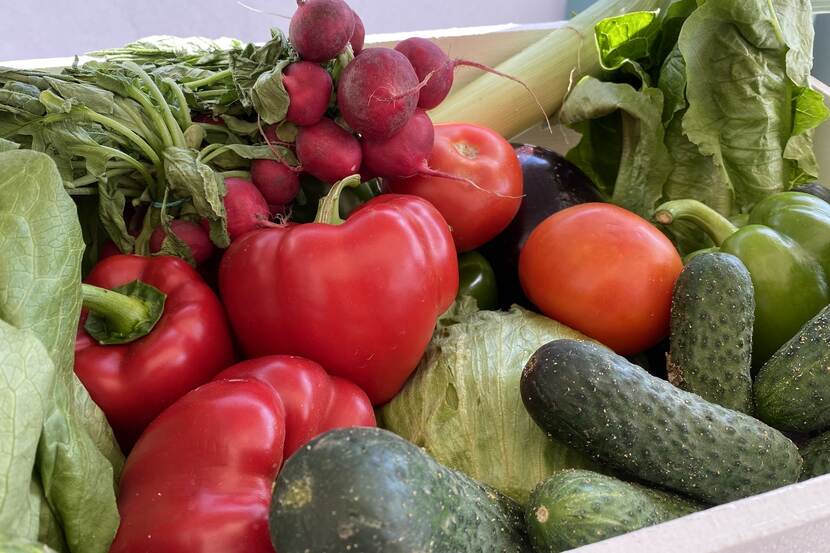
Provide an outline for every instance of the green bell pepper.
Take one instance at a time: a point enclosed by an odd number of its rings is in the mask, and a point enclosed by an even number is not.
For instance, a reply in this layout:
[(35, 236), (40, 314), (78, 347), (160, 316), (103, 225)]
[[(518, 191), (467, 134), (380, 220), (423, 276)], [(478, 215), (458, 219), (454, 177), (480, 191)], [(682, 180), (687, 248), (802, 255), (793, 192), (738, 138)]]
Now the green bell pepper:
[(472, 250), (459, 256), (459, 289), (457, 297), (465, 296), (471, 296), (477, 301), (479, 310), (494, 310), (498, 308), (498, 292), (494, 270), (484, 256)]
[(721, 251), (738, 256), (749, 270), (755, 290), (756, 308), (753, 338), (753, 365), (756, 370), (767, 360), (809, 320), (830, 302), (830, 204), (812, 195), (796, 192), (784, 192), (767, 197), (757, 204), (749, 214), (748, 225), (739, 228), (714, 210), (695, 200), (674, 200), (659, 206), (654, 218), (658, 223), (667, 224), (680, 220), (691, 222), (707, 233)]

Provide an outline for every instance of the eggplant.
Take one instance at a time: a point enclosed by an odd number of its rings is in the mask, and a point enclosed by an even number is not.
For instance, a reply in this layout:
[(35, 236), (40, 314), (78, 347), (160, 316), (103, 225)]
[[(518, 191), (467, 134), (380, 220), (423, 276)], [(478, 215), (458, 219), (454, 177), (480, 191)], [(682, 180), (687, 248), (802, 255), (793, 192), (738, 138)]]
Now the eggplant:
[(504, 231), (480, 249), (495, 270), (499, 291), (500, 307), (507, 308), (514, 303), (535, 309), (523, 293), (518, 276), (518, 266), (520, 251), (531, 233), (538, 225), (552, 214), (578, 204), (602, 201), (602, 196), (588, 177), (572, 163), (553, 151), (537, 146), (521, 144), (513, 144), (523, 172), (524, 196), (517, 215)]
[(811, 184), (806, 184), (793, 189), (792, 191), (810, 194), (830, 203), (830, 189), (819, 183), (809, 183)]

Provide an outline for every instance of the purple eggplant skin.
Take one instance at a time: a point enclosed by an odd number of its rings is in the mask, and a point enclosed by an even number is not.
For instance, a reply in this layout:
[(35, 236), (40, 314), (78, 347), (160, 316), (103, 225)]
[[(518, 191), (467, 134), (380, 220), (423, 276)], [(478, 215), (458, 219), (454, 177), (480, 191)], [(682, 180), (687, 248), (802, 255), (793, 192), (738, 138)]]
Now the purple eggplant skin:
[(791, 191), (807, 193), (820, 198), (826, 202), (830, 203), (830, 189), (819, 183), (809, 183), (811, 184), (806, 184), (793, 189)]
[(536, 310), (523, 293), (518, 276), (518, 265), (520, 252), (531, 233), (538, 225), (552, 214), (578, 204), (603, 201), (602, 196), (588, 177), (572, 163), (553, 151), (535, 145), (513, 144), (514, 149), (520, 162), (523, 174), (524, 196), (517, 215), (503, 232), (480, 249), (494, 269), (499, 288), (500, 306), (507, 309), (514, 303)]

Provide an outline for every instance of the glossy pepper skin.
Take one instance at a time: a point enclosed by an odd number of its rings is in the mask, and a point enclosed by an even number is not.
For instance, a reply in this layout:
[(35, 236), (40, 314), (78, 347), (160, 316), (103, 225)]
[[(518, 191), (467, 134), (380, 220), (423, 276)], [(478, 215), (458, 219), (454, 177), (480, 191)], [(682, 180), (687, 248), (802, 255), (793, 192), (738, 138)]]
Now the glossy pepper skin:
[(749, 271), (755, 288), (756, 314), (753, 341), (753, 366), (757, 369), (767, 360), (809, 320), (830, 302), (830, 205), (816, 196), (798, 192), (784, 192), (767, 197), (756, 205), (750, 213), (747, 225), (739, 228), (700, 202), (685, 200), (671, 201), (659, 207), (656, 216), (658, 222), (669, 222), (679, 219), (695, 223), (710, 235), (721, 251), (732, 254), (740, 258)]
[(146, 426), (167, 407), (188, 392), (211, 379), (220, 371), (233, 363), (233, 347), (228, 324), (219, 299), (191, 266), (176, 257), (145, 257), (130, 255), (117, 255), (101, 260), (88, 275), (87, 283), (103, 288), (112, 289), (136, 280), (150, 284), (166, 294), (162, 316), (149, 334), (131, 343), (118, 345), (100, 345), (85, 331), (82, 321), (77, 334), (75, 349), (75, 372), (94, 400), (104, 411), (123, 450), (128, 451)]
[(300, 355), (322, 364), (329, 373), (349, 379), (365, 390), (375, 406), (386, 402), (396, 394), (417, 365), (431, 337), (437, 319), (453, 302), (458, 289), (458, 263), (448, 224), (431, 204), (419, 197), (388, 194), (371, 199), (342, 222), (337, 214), (339, 189), (359, 183), (359, 177), (339, 182), (322, 202), (315, 223), (257, 230), (239, 239), (227, 250), (220, 267), (220, 291), (234, 330), (248, 358), (272, 354)]
[(472, 251), (459, 255), (459, 284), (458, 297), (465, 296), (470, 296), (475, 299), (480, 310), (494, 310), (499, 308), (499, 298), (496, 277), (493, 268), (484, 256), (476, 251)]
[(330, 376), (319, 365), (304, 359), (285, 356), (271, 356), (240, 363), (219, 374), (215, 380), (189, 393), (166, 410), (146, 429), (128, 458), (120, 485), (119, 504), (121, 523), (110, 553), (273, 553), (268, 530), (268, 513), (273, 483), (285, 458), (316, 435), (335, 428), (349, 426), (375, 426), (372, 406), (364, 393), (350, 382)]

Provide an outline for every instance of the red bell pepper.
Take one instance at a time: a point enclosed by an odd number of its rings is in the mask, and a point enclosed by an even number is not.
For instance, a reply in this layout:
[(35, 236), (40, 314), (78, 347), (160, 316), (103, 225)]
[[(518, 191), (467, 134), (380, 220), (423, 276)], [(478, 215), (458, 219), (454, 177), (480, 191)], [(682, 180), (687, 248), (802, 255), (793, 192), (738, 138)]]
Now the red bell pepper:
[(365, 393), (348, 381), (330, 376), (316, 363), (298, 357), (272, 356), (240, 363), (219, 374), (215, 380), (189, 393), (162, 413), (146, 430), (127, 459), (120, 486), (119, 505), (121, 524), (109, 553), (273, 553), (267, 522), (272, 486), (284, 458), (316, 435), (341, 426), (374, 426), (375, 420), (371, 405)]
[(221, 372), (215, 379), (220, 380), (253, 378), (270, 384), (280, 395), (286, 414), (286, 426), (284, 452), (285, 459), (317, 435), (335, 428), (354, 426), (375, 426), (376, 422), (373, 408), (365, 392), (348, 380), (331, 376), (317, 363), (300, 357), (275, 355), (241, 362)]
[[(75, 371), (93, 399), (104, 411), (122, 448), (127, 451), (150, 422), (167, 407), (188, 392), (208, 381), (233, 362), (233, 346), (225, 314), (217, 296), (188, 264), (178, 258), (117, 255), (101, 261), (90, 273), (83, 287), (84, 307), (93, 313), (90, 317), (83, 316), (76, 340)], [(135, 281), (142, 283), (139, 288), (129, 284)]]
[(391, 400), (415, 368), (431, 337), (437, 318), (453, 303), (458, 287), (457, 256), (448, 225), (433, 205), (415, 196), (383, 195), (370, 200), (342, 222), (338, 212), (341, 188), (359, 185), (359, 177), (350, 177), (335, 185), (320, 206), (315, 223), (254, 231), (234, 242), (225, 254), (220, 267), (220, 293), (241, 346), (250, 358), (274, 353), (299, 355), (317, 361), (331, 373), (351, 380), (364, 389), (375, 405)]

